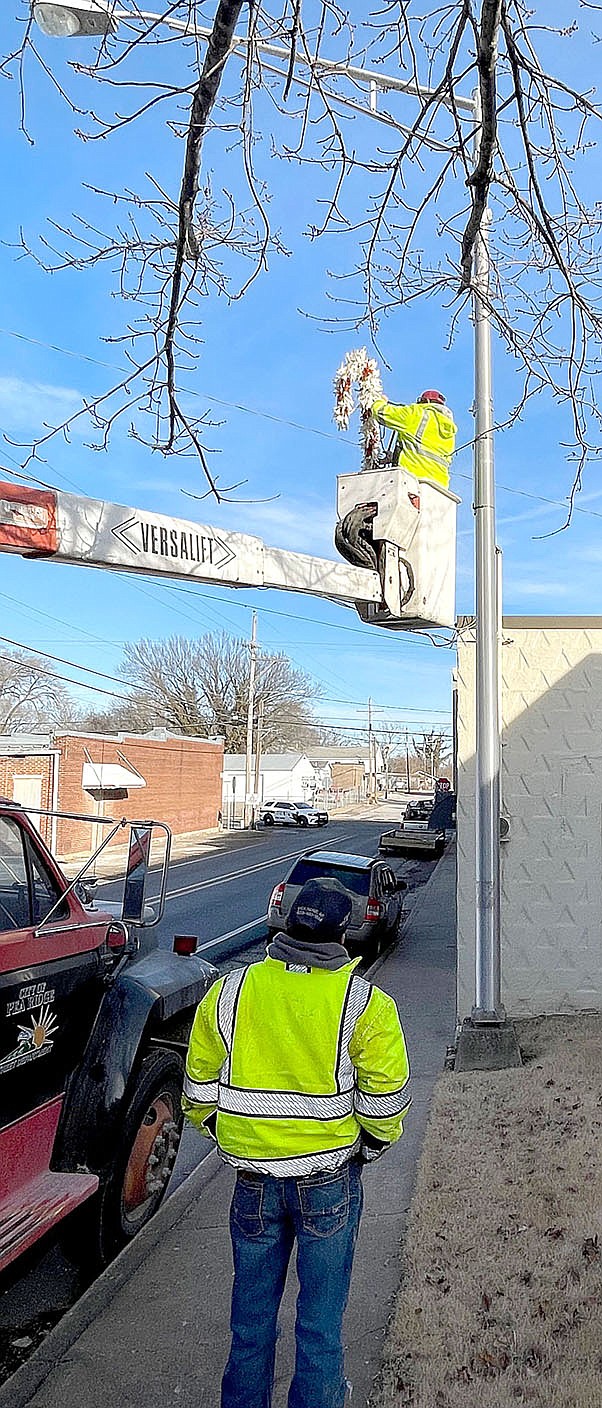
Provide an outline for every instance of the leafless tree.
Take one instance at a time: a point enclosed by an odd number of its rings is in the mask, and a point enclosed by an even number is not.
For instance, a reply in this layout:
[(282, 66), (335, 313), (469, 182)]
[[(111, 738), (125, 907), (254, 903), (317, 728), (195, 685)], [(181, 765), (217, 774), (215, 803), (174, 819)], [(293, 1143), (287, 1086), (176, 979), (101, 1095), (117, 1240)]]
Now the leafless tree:
[(444, 775), (451, 758), (451, 748), (448, 736), (440, 731), (431, 730), (413, 739), (413, 745), (416, 762), (423, 772), (426, 779), (435, 779), (440, 775)]
[[(496, 330), (515, 361), (517, 394), (507, 420), (516, 420), (536, 393), (544, 392), (567, 409), (566, 453), (575, 460), (571, 507), (587, 460), (600, 454), (600, 416), (594, 392), (602, 327), (601, 208), (587, 173), (602, 111), (593, 92), (600, 6), (592, 0), (566, 0), (561, 9), (528, 0), (385, 0), (359, 21), (335, 0), (285, 0), (282, 7), (218, 0), (205, 40), (193, 32), (207, 19), (201, 0), (159, 0), (156, 21), (144, 17), (133, 2), (132, 19), (99, 44), (89, 64), (70, 62), (41, 46), (23, 9), (23, 30), (3, 68), (20, 79), (22, 128), (25, 133), (28, 60), (41, 66), (72, 107), (77, 134), (90, 145), (90, 187), (106, 214), (67, 217), (36, 245), (22, 233), (19, 247), (52, 269), (109, 267), (129, 318), (116, 337), (129, 371), (77, 412), (90, 417), (104, 446), (117, 419), (127, 415), (133, 435), (169, 454), (198, 453), (211, 493), (225, 495), (207, 461), (206, 414), (191, 410), (189, 379), (199, 351), (200, 306), (210, 294), (239, 298), (285, 242), (271, 225), (268, 161), (275, 155), (305, 171), (303, 189), (315, 192), (316, 215), (305, 232), (313, 239), (335, 233), (348, 243), (347, 274), (338, 276), (330, 295), (336, 302), (328, 326), (367, 327), (376, 342), (384, 316), (420, 298), (438, 297), (448, 309), (450, 342), (467, 313), (474, 284), (474, 253), (482, 221), (491, 209), (492, 282), (487, 298)], [(139, 134), (140, 168), (117, 190), (102, 190), (94, 178), (94, 146), (133, 126)], [(366, 87), (335, 72), (349, 60), (406, 81), (414, 99), (394, 93), (379, 99), (380, 142), (372, 124), (355, 120), (367, 101)], [(182, 151), (166, 188), (153, 172), (152, 150), (166, 132)], [(592, 61), (577, 87), (571, 77), (572, 52), (578, 39)], [(459, 100), (478, 86), (483, 118), (479, 130)], [(162, 25), (166, 18), (181, 25), (181, 38)], [(206, 147), (217, 179), (201, 166)], [(284, 211), (293, 237), (297, 232), (294, 213)], [(38, 455), (54, 426), (34, 443)], [(57, 428), (68, 435), (76, 415)]]
[[(131, 724), (145, 728), (162, 726), (180, 734), (224, 737), (226, 751), (237, 753), (245, 751), (250, 659), (249, 642), (216, 632), (195, 640), (177, 636), (157, 641), (147, 639), (126, 645), (121, 670), (130, 688), (128, 707)], [(311, 742), (321, 742), (320, 728), (311, 714), (311, 704), (318, 691), (309, 676), (294, 667), (285, 654), (258, 653), (255, 697), (257, 710), (262, 712), (262, 747), (264, 752), (295, 748), (301, 750)]]
[(51, 675), (43, 662), (33, 655), (15, 651), (3, 651), (0, 655), (0, 733), (11, 734), (27, 731), (42, 731), (58, 724), (63, 725), (71, 722), (76, 712), (72, 698), (62, 682)]

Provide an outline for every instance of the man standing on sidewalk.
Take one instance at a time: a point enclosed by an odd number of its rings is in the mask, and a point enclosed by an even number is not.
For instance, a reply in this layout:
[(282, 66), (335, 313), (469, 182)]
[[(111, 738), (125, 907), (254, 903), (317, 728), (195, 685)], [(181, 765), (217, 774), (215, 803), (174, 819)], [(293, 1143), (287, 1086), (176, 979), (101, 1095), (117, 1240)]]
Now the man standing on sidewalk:
[(343, 944), (352, 911), (350, 895), (334, 881), (316, 880), (304, 885), (290, 911), (287, 933), (275, 937), (263, 962), (237, 969), (216, 981), (197, 1009), (189, 1046), (183, 1103), (186, 1115), (202, 1132), (215, 1134), (221, 1156), (239, 1170), (230, 1215), (234, 1270), (231, 1320), (232, 1344), (222, 1384), (221, 1408), (271, 1408), (278, 1313), (292, 1250), (296, 1240), (298, 1280), (295, 1372), (288, 1399), (289, 1408), (343, 1408), (347, 1389), (343, 1366), (342, 1327), (363, 1200), (361, 1165), (377, 1157), (399, 1137), (410, 1102), (407, 1089), (409, 1067), (403, 1033), (393, 999), (357, 975)]

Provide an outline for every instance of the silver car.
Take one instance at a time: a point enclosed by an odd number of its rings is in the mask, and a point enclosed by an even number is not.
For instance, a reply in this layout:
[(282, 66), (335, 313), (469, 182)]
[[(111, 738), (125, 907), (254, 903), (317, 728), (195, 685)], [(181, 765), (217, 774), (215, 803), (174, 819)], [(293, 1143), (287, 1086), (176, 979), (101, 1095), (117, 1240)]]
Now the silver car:
[(381, 859), (343, 853), (315, 850), (306, 852), (292, 864), (285, 879), (274, 887), (268, 907), (267, 924), (271, 934), (286, 930), (286, 921), (293, 902), (303, 885), (311, 879), (331, 878), (339, 882), (350, 894), (353, 906), (352, 921), (345, 938), (345, 946), (352, 957), (363, 953), (375, 957), (395, 935), (403, 910), (402, 894), (407, 888), (407, 883), (396, 876), (390, 865)]

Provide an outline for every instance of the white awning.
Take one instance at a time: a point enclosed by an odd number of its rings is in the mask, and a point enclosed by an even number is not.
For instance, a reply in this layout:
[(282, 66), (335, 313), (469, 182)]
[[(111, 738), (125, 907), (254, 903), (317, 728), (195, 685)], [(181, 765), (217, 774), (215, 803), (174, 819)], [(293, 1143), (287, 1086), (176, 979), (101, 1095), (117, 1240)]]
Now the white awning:
[(101, 791), (119, 790), (146, 787), (146, 781), (141, 775), (133, 772), (119, 764), (107, 763), (98, 764), (89, 762), (83, 763), (82, 786), (84, 790)]

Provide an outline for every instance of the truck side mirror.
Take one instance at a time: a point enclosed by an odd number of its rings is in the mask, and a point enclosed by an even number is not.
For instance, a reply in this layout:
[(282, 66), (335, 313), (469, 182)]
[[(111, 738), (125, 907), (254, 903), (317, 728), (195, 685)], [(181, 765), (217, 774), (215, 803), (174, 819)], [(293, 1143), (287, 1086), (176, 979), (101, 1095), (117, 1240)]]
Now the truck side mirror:
[(122, 905), (122, 917), (124, 921), (137, 925), (144, 925), (145, 892), (148, 875), (153, 826), (142, 824), (132, 824), (131, 829)]
[[(171, 845), (171, 830), (165, 823), (153, 821), (130, 822), (130, 840), (123, 895), (121, 918), (127, 923), (140, 927), (151, 927), (159, 923), (164, 913)], [(152, 840), (155, 832), (163, 833), (165, 841), (161, 863), (154, 872), (154, 877), (158, 880), (159, 892), (153, 899), (152, 906), (146, 902), (145, 895), (151, 857)]]

